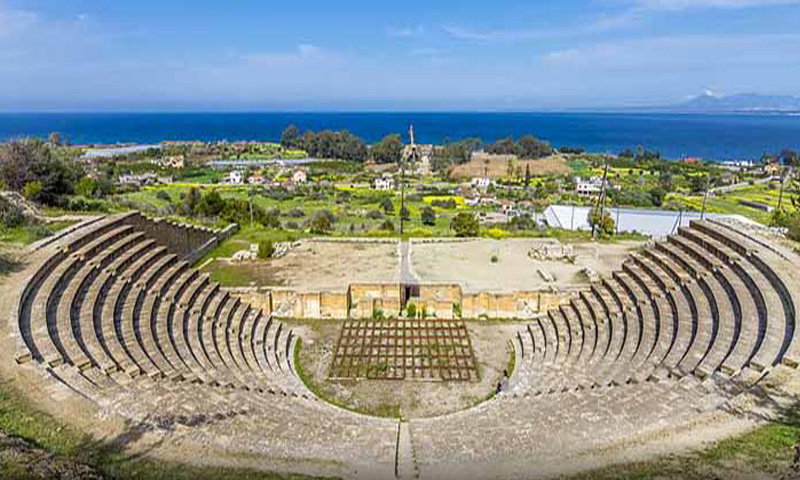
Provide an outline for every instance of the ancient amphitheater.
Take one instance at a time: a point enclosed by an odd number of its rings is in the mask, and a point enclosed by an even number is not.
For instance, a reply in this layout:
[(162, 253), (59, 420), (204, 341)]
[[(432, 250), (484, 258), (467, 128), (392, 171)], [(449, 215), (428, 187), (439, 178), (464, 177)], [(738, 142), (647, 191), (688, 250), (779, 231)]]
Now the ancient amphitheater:
[(512, 340), (517, 362), (507, 391), (472, 408), (443, 416), (402, 421), (356, 414), (317, 399), (298, 377), (293, 353), (299, 337), (287, 326), (227, 293), (190, 265), (227, 233), (180, 226), (132, 213), (84, 223), (32, 249), (25, 270), (15, 274), (1, 297), (6, 312), (2, 347), (3, 369), (25, 384), (29, 393), (62, 417), (95, 433), (134, 427), (141, 433), (131, 446), (167, 458), (199, 463), (246, 465), (264, 469), (358, 478), (538, 478), (701, 446), (704, 442), (742, 432), (766, 419), (795, 398), (800, 358), (800, 332), (796, 327), (800, 296), (800, 259), (783, 248), (722, 223), (704, 220), (630, 256), (618, 271), (538, 319), (521, 326)]

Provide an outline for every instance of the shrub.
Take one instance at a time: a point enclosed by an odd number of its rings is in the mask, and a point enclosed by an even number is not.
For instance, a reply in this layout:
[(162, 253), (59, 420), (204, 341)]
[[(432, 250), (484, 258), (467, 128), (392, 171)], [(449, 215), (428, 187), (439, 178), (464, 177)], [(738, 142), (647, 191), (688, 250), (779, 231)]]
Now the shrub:
[(453, 303), (452, 308), (453, 312), (453, 316), (457, 318), (462, 318), (462, 311), (461, 304), (459, 303)]
[(386, 215), (393, 215), (394, 213), (394, 205), (389, 197), (383, 199), (381, 203), (381, 207)]
[(406, 221), (410, 220), (410, 212), (408, 208), (404, 205), (400, 210), (399, 215), (402, 220)]
[(275, 251), (274, 243), (269, 240), (259, 242), (258, 253), (258, 258), (263, 259), (269, 259), (274, 255)]
[(366, 217), (369, 219), (379, 219), (383, 218), (383, 213), (379, 210), (374, 210), (367, 212)]
[(12, 228), (20, 226), (24, 224), (26, 220), (21, 210), (11, 202), (5, 199), (5, 197), (0, 197), (0, 228)]
[(447, 199), (441, 200), (437, 199), (431, 201), (431, 205), (437, 207), (445, 209), (454, 209), (457, 207), (457, 203), (455, 199), (451, 197)]
[(427, 206), (422, 209), (421, 215), (421, 220), (424, 225), (432, 226), (435, 225), (436, 216), (434, 211), (432, 207)]
[(34, 201), (38, 199), (41, 194), (43, 190), (43, 185), (41, 181), (36, 180), (26, 183), (23, 189), (23, 195), (26, 199)]
[(383, 310), (379, 309), (374, 309), (372, 313), (372, 316), (373, 320), (380, 320), (384, 319), (384, 314)]
[(171, 197), (170, 197), (169, 193), (164, 190), (159, 190), (156, 194), (156, 198), (162, 201), (169, 202), (171, 201)]
[(310, 222), (310, 229), (311, 233), (316, 234), (324, 235), (329, 233), (332, 229), (333, 225), (331, 220), (329, 216), (323, 213), (325, 211), (321, 211), (316, 213)]
[(456, 233), (456, 237), (474, 237), (478, 236), (480, 227), (478, 219), (472, 214), (462, 212), (455, 216), (452, 223), (452, 228)]
[(500, 228), (491, 228), (485, 232), (485, 235), (490, 238), (498, 240), (505, 238), (509, 236), (508, 232)]
[(391, 220), (387, 219), (383, 222), (382, 222), (379, 228), (381, 230), (393, 233), (395, 232), (395, 228), (394, 224)]
[(800, 242), (800, 213), (795, 213), (788, 222), (788, 227), (787, 236), (791, 239)]
[(409, 303), (406, 310), (407, 318), (416, 318), (417, 312), (416, 305), (413, 303)]
[(305, 216), (305, 212), (302, 209), (298, 208), (294, 208), (287, 213), (287, 216), (293, 218), (302, 218)]
[(596, 228), (600, 237), (611, 237), (615, 232), (615, 222), (607, 210), (601, 217), (601, 210), (598, 208), (593, 208), (588, 215), (588, 223), (594, 228)]
[(490, 259), (491, 263), (498, 263), (499, 259), (497, 255), (492, 255)]

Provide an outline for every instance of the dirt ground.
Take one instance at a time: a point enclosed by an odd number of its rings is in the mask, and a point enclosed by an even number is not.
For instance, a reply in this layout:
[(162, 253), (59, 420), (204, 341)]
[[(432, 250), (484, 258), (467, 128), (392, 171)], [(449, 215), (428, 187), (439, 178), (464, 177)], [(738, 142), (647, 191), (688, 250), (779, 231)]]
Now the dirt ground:
[(339, 404), (360, 412), (386, 416), (401, 416), (405, 418), (419, 418), (439, 415), (457, 411), (476, 405), (493, 394), (513, 353), (508, 344), (520, 327), (520, 323), (504, 322), (466, 321), (481, 380), (474, 382), (438, 382), (403, 380), (358, 380), (336, 381), (328, 380), (331, 363), (342, 323), (337, 321), (288, 321), (292, 328), (299, 332), (303, 340), (300, 361), (304, 371), (316, 385), (317, 393)]
[(531, 174), (535, 176), (552, 175), (567, 175), (572, 172), (565, 160), (559, 154), (537, 160), (519, 160), (515, 156), (503, 155), (475, 154), (470, 162), (465, 164), (454, 167), (451, 171), (451, 177), (461, 179), (470, 179), (474, 177), (484, 176), (487, 167), (486, 160), (488, 160), (488, 173), (490, 178), (495, 179), (509, 178), (509, 160), (512, 160), (515, 169), (524, 173), (526, 166), (530, 167)]
[(299, 246), (291, 249), (286, 256), (269, 262), (280, 285), (308, 291), (326, 290), (339, 291), (345, 290), (350, 283), (360, 282), (367, 283), (387, 283), (399, 281), (399, 268), (398, 245), (394, 243), (350, 243), (302, 241)]
[[(421, 282), (444, 283), (460, 283), (466, 291), (496, 291), (503, 292), (525, 290), (538, 290), (548, 285), (540, 275), (538, 269), (548, 272), (555, 278), (554, 285), (564, 290), (588, 286), (588, 277), (581, 272), (586, 265), (601, 275), (609, 275), (614, 270), (619, 269), (626, 256), (640, 246), (642, 242), (628, 241), (609, 244), (578, 243), (573, 245), (576, 262), (534, 260), (527, 255), (533, 246), (554, 242), (549, 239), (513, 239), (499, 240), (480, 239), (457, 243), (414, 243), (412, 247), (412, 269)], [(493, 257), (497, 258), (497, 262), (492, 262)]]

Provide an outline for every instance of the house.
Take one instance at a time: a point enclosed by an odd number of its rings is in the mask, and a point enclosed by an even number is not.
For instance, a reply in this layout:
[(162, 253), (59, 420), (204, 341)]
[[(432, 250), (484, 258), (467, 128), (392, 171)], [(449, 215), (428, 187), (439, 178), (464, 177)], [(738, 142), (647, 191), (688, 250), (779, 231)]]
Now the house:
[(487, 190), (492, 184), (492, 180), (488, 177), (475, 177), (471, 180), (470, 184), (472, 188), (483, 190)]
[(176, 155), (174, 156), (170, 156), (160, 159), (153, 160), (155, 164), (162, 168), (181, 169), (185, 167), (185, 159), (184, 155)]
[(291, 177), (291, 183), (297, 185), (306, 183), (308, 179), (308, 173), (307, 169), (302, 168), (298, 168), (293, 171)]
[(771, 163), (764, 165), (763, 170), (764, 175), (769, 176), (776, 176), (780, 175), (781, 171), (781, 166), (777, 163)]
[(383, 176), (378, 178), (374, 180), (374, 189), (381, 191), (390, 191), (395, 189), (395, 182), (394, 178), (390, 175), (384, 174)]
[(133, 175), (120, 175), (118, 181), (120, 185), (133, 185), (137, 186), (152, 185), (158, 183), (159, 179), (155, 173), (143, 173), (145, 174)]
[(599, 195), (602, 189), (603, 180), (599, 177), (592, 177), (587, 179), (581, 178), (575, 178), (575, 190), (578, 195), (585, 196), (594, 196)]
[(226, 183), (233, 185), (242, 185), (244, 181), (244, 173), (241, 171), (235, 170), (230, 172)]
[(259, 174), (253, 174), (255, 175), (251, 175), (248, 179), (248, 183), (252, 185), (263, 185), (266, 183), (266, 179), (263, 175)]

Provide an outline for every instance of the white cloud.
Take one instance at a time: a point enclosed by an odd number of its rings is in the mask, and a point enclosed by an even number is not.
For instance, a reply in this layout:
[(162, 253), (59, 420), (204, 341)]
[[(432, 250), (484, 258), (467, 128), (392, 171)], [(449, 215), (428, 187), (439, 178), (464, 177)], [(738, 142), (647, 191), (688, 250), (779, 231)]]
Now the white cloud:
[(422, 26), (408, 27), (389, 26), (386, 30), (386, 34), (388, 37), (399, 38), (404, 38), (415, 37), (419, 36), (423, 34), (424, 30)]
[(294, 51), (286, 52), (254, 53), (243, 55), (241, 58), (247, 63), (256, 66), (294, 66), (318, 63), (318, 64), (329, 63), (338, 61), (340, 57), (315, 45), (309, 44), (299, 44)]
[(758, 67), (800, 65), (800, 34), (765, 34), (763, 35), (691, 35), (647, 38), (595, 44), (583, 47), (571, 48), (553, 51), (543, 56), (542, 61), (550, 66), (632, 70), (657, 69), (690, 71), (735, 66), (740, 68), (749, 66)]

